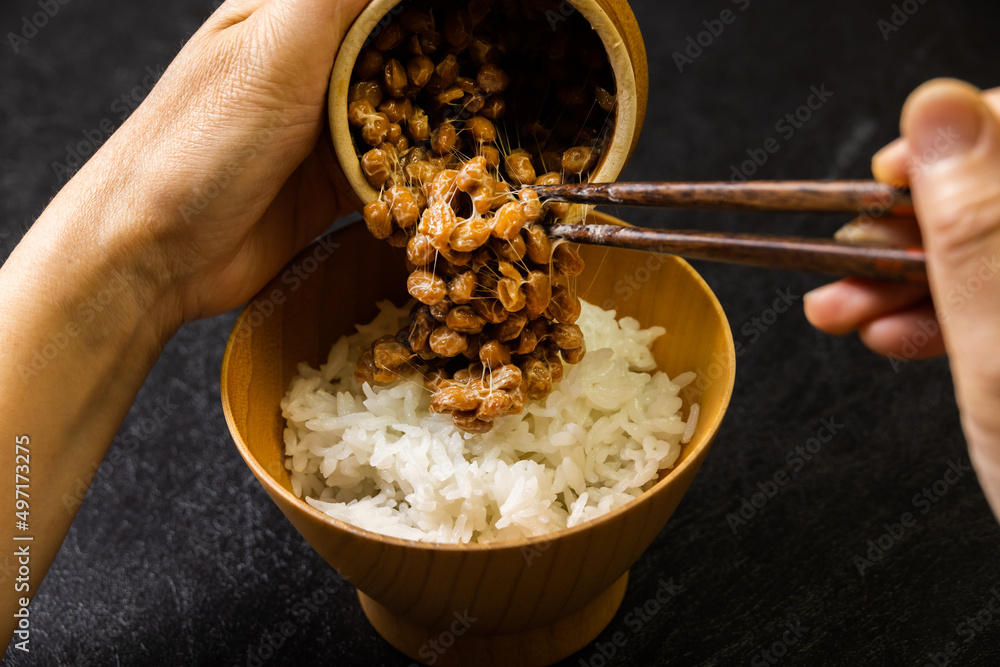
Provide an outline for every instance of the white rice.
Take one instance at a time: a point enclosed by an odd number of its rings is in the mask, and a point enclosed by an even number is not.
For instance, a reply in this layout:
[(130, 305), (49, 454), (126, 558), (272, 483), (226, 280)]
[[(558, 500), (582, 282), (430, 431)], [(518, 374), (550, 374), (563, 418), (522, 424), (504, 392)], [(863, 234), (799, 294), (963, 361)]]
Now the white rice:
[(352, 376), (360, 348), (406, 324), (408, 311), (384, 301), (375, 320), (334, 344), (326, 363), (316, 370), (303, 363), (281, 404), (287, 427), (283, 434), (294, 493), (332, 517), (381, 534), (413, 540), (449, 543), (487, 542), (534, 536), (594, 519), (630, 501), (655, 484), (661, 469), (672, 467), (696, 428), (698, 405), (691, 405), (688, 420), (682, 420), (679, 390), (697, 377), (689, 371), (671, 380), (656, 368), (649, 346), (666, 331), (661, 326), (643, 330), (632, 317), (615, 321), (615, 313), (585, 303), (578, 323), (585, 335), (588, 352), (580, 365), (566, 364), (564, 377), (544, 401), (528, 401), (523, 414), (501, 417), (487, 434), (467, 434), (453, 426), (450, 415), (428, 413), (429, 395), (418, 376), (383, 387), (359, 386)]

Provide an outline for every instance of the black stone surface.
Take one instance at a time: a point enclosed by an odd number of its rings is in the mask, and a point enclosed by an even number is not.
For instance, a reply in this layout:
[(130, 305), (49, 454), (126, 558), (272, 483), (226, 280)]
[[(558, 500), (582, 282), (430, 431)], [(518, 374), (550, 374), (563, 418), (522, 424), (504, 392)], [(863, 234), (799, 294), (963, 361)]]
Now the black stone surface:
[[(971, 472), (948, 484), (949, 469), (968, 463), (946, 361), (893, 364), (866, 351), (855, 337), (831, 338), (811, 330), (801, 314), (800, 296), (823, 281), (821, 277), (699, 263), (726, 309), (740, 350), (737, 386), (730, 411), (707, 462), (674, 517), (633, 569), (623, 608), (596, 642), (562, 665), (862, 665), (1000, 665), (1000, 616), (989, 609), (1000, 582), (1000, 531)], [(171, 341), (126, 419), (33, 606), (31, 654), (9, 651), (3, 665), (408, 665), (366, 622), (352, 589), (339, 583), (260, 489), (233, 447), (220, 408), (218, 379), (223, 348), (234, 314), (187, 326)], [(645, 0), (633, 3), (648, 44), (652, 87), (644, 139), (625, 176), (637, 179), (725, 179), (771, 136), (781, 145), (756, 172), (755, 178), (852, 178), (868, 176), (869, 155), (896, 135), (899, 109), (908, 92), (927, 78), (949, 74), (989, 87), (1000, 78), (995, 1), (906, 0), (897, 4), (906, 22), (884, 36), (878, 21), (893, 21), (893, 2), (852, 0), (834, 3), (746, 0), (682, 3)], [(101, 142), (144, 93), (143, 77), (164, 67), (217, 3), (206, 0), (141, 3), (122, 0), (60, 0), (57, 14), (15, 53), (6, 34), (19, 31), (43, 3), (6, 0), (0, 7), (0, 256), (4, 258), (62, 183), (71, 147)], [(844, 221), (801, 215), (784, 217), (621, 211), (633, 223), (826, 235)], [(680, 72), (672, 54), (685, 49), (726, 8), (736, 17)], [(814, 85), (834, 93), (791, 137), (775, 124), (806, 102)], [(726, 520), (782, 471), (791, 477), (744, 526)], [(828, 423), (837, 433), (807, 460), (794, 457)], [(661, 608), (650, 602), (663, 578), (683, 587)], [(862, 574), (855, 562), (881, 541), (884, 548)], [(905, 512), (914, 515), (914, 525), (889, 535)], [(795, 303), (778, 314), (782, 297)], [(634, 613), (648, 602), (652, 616)], [(918, 498), (928, 488), (935, 503)]]

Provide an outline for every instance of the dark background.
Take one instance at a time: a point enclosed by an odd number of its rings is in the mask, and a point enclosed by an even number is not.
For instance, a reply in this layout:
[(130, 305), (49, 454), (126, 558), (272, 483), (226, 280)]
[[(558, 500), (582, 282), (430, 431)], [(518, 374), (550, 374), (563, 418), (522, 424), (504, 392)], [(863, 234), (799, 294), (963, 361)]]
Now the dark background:
[[(855, 337), (830, 338), (809, 328), (797, 298), (824, 280), (815, 276), (699, 263), (726, 310), (741, 350), (735, 396), (713, 450), (680, 508), (644, 557), (633, 567), (624, 607), (601, 638), (563, 665), (763, 665), (772, 646), (786, 664), (922, 665), (954, 643), (956, 665), (995, 665), (1000, 657), (1000, 619), (986, 607), (1000, 581), (1000, 531), (971, 472), (951, 484), (942, 481), (952, 462), (968, 462), (946, 361), (893, 364), (866, 351)], [(31, 654), (9, 651), (3, 665), (405, 665), (410, 663), (376, 635), (363, 617), (353, 590), (339, 583), (260, 489), (231, 442), (220, 407), (218, 378), (224, 345), (235, 314), (186, 326), (168, 346), (123, 425), (31, 610)], [(909, 91), (928, 78), (951, 74), (987, 88), (1000, 80), (995, 2), (908, 1), (912, 16), (886, 39), (876, 22), (892, 18), (891, 2), (662, 2), (632, 2), (645, 35), (651, 68), (651, 96), (643, 143), (625, 176), (638, 179), (724, 179), (770, 136), (781, 146), (755, 176), (759, 178), (866, 178), (871, 153), (896, 136), (899, 109)], [(141, 94), (148, 67), (159, 72), (218, 3), (206, 0), (141, 3), (122, 0), (71, 0), (15, 55), (6, 36), (0, 46), (0, 257), (5, 257), (66, 178), (52, 164), (66, 162), (71, 145), (102, 141)], [(828, 235), (847, 219), (622, 212), (635, 223)], [(738, 17), (681, 73), (671, 56), (729, 7)], [(728, 516), (780, 470), (793, 476), (751, 521), (732, 529)], [(793, 137), (780, 136), (774, 124), (805, 102), (813, 85), (834, 94)], [(662, 576), (684, 587), (639, 629), (625, 615), (652, 597)], [(824, 417), (844, 426), (796, 474), (785, 456), (818, 434)], [(39, 11), (36, 2), (3, 2), (0, 34), (21, 30), (21, 17)], [(881, 537), (888, 550), (861, 573), (855, 562)], [(906, 511), (916, 519), (897, 539), (884, 536)], [(770, 311), (780, 291), (797, 300), (785, 315)], [(914, 504), (914, 496), (937, 481), (936, 504)], [(616, 631), (624, 644), (606, 661)]]

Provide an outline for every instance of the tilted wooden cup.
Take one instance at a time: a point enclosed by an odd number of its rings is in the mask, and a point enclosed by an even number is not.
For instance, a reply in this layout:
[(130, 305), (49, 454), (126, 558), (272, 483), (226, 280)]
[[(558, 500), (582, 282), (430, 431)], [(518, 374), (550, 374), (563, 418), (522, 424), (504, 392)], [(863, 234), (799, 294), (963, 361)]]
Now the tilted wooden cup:
[[(611, 182), (618, 178), (637, 144), (645, 115), (648, 96), (648, 73), (646, 52), (637, 21), (627, 2), (620, 0), (568, 0), (558, 6), (563, 13), (570, 6), (589, 22), (603, 42), (615, 78), (617, 100), (614, 115), (614, 129), (607, 146), (589, 179), (593, 182)], [(338, 52), (331, 78), (328, 103), (330, 132), (332, 136), (335, 159), (327, 160), (326, 166), (333, 179), (344, 191), (353, 193), (353, 202), (358, 209), (378, 198), (379, 192), (370, 185), (362, 172), (348, 121), (348, 96), (352, 73), (360, 53), (372, 31), (398, 6), (405, 4), (399, 0), (373, 0), (351, 26)], [(585, 213), (583, 207), (574, 206), (568, 219), (579, 220)]]
[[(393, 645), (417, 661), (435, 657), (435, 665), (546, 665), (568, 656), (593, 640), (614, 616), (625, 591), (627, 571), (658, 534), (679, 503), (706, 456), (729, 402), (735, 378), (735, 347), (725, 314), (707, 284), (681, 259), (622, 250), (582, 248), (587, 270), (577, 281), (582, 298), (637, 319), (644, 326), (663, 325), (668, 331), (653, 347), (659, 368), (673, 377), (685, 371), (697, 371), (698, 380), (681, 392), (686, 406), (699, 402), (701, 412), (694, 438), (683, 450), (677, 464), (641, 497), (599, 519), (543, 537), (485, 545), (447, 545), (406, 541), (368, 532), (329, 517), (293, 495), (283, 453), (283, 422), (279, 405), (299, 362), (324, 363), (332, 343), (375, 315), (377, 300), (407, 301), (404, 270), (400, 252), (371, 237), (363, 225), (353, 224), (312, 245), (260, 292), (240, 316), (230, 338), (223, 363), (221, 390), (226, 417), (240, 454), (276, 504), (318, 553), (357, 587), (364, 611), (378, 632)], [(442, 636), (455, 643), (443, 653), (431, 651), (431, 640), (440, 646)], [(591, 222), (615, 222), (606, 216), (593, 214)]]

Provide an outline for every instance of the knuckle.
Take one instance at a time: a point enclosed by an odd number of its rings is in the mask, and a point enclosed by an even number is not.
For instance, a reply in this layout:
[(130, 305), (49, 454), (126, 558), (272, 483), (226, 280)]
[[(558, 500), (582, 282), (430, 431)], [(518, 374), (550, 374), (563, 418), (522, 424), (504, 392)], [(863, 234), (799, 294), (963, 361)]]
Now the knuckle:
[(991, 237), (1000, 234), (1000, 192), (996, 197), (986, 200), (981, 198), (961, 197), (950, 197), (948, 202), (938, 207), (937, 211), (922, 220), (922, 226), (927, 237), (929, 248), (944, 259), (967, 260), (972, 254), (981, 253)]

